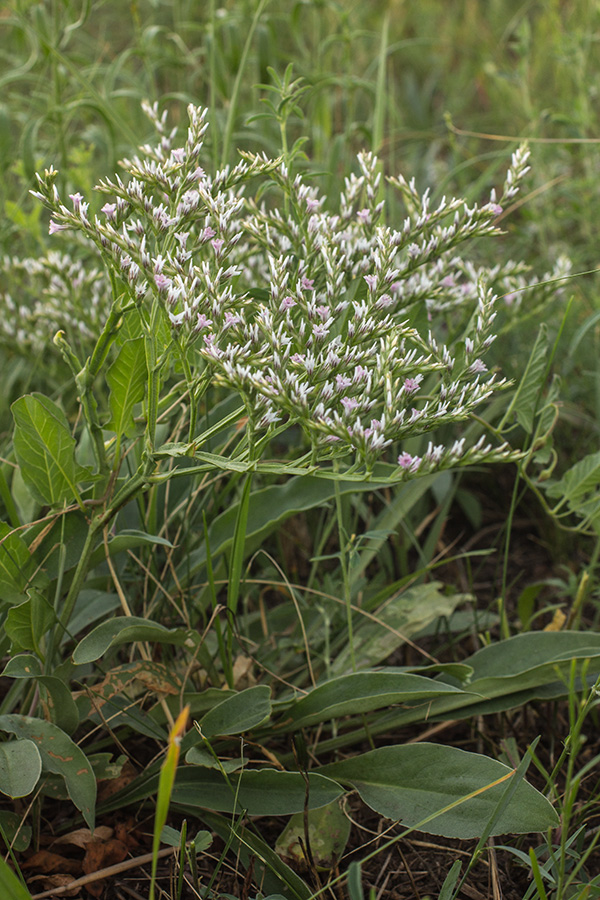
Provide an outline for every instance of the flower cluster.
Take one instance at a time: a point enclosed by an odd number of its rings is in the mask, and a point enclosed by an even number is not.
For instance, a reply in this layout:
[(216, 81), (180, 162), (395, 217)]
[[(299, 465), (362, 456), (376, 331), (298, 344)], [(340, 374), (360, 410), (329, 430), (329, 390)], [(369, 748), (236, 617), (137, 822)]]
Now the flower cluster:
[[(97, 189), (111, 197), (94, 216), (81, 194), (72, 194), (69, 206), (60, 200), (52, 168), (39, 178), (38, 196), (51, 210), (50, 234), (73, 228), (90, 239), (141, 315), (149, 319), (148, 309), (158, 310), (173, 346), (208, 367), (217, 381), (238, 391), (246, 407), (251, 436), (270, 435), (292, 423), (301, 427), (319, 459), (351, 453), (368, 472), (386, 447), (397, 445), (398, 477), (507, 453), (480, 443), (468, 449), (460, 439), (448, 448), (431, 444), (421, 458), (402, 449), (403, 440), (470, 417), (480, 404), (507, 383), (487, 369), (483, 357), (493, 341), (496, 296), (490, 284), (511, 285), (523, 272), (515, 263), (492, 271), (469, 263), (458, 249), (466, 240), (498, 233), (497, 220), (527, 171), (528, 150), (521, 148), (513, 156), (500, 198), (493, 191), (485, 204), (470, 206), (463, 200), (442, 198), (437, 204), (401, 177), (388, 180), (404, 205), (405, 217), (397, 228), (389, 224), (381, 167), (375, 155), (364, 153), (358, 156), (359, 174), (348, 177), (337, 210), (298, 174), (294, 178), (283, 160), (245, 153), (239, 165), (208, 174), (201, 165), (207, 111), (190, 107), (187, 140), (180, 148), (155, 107), (146, 107), (159, 135), (159, 144), (122, 163), (128, 177), (102, 181)], [(448, 341), (451, 316), (456, 308), (468, 311), (468, 321), (460, 336)], [(246, 186), (261, 177), (255, 197), (245, 197)]]
[(0, 295), (0, 305), (4, 314), (0, 318), (0, 339), (16, 352), (44, 357), (47, 353), (49, 340), (58, 329), (64, 330), (75, 347), (88, 347), (101, 330), (110, 304), (110, 285), (102, 273), (101, 260), (94, 255), (92, 262), (84, 263), (81, 259), (52, 250), (45, 257), (20, 259), (6, 256), (0, 262), (4, 290)]

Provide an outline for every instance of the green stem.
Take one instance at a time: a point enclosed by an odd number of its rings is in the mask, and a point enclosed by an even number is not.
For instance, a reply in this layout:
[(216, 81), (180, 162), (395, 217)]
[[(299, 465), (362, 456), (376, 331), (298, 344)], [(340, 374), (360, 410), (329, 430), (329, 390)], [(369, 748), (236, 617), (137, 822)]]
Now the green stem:
[(89, 368), (90, 360), (83, 366), (66, 339), (64, 332), (59, 330), (52, 341), (59, 348), (73, 375), (87, 428), (92, 439), (92, 446), (99, 472), (106, 475), (109, 470), (106, 458), (102, 429), (96, 411), (96, 406), (92, 391), (93, 381)]
[(95, 545), (95, 540), (97, 533), (101, 530), (100, 521), (100, 516), (90, 522), (86, 537), (70, 588), (66, 597), (59, 622), (61, 627), (66, 631), (67, 627), (72, 615), (78, 597), (88, 573), (89, 562)]
[(160, 384), (160, 365), (157, 358), (156, 347), (156, 331), (158, 327), (159, 309), (158, 300), (154, 300), (149, 326), (146, 330), (145, 345), (148, 376), (147, 421), (146, 438), (146, 448), (150, 454), (154, 451), (156, 426), (157, 422)]
[[(356, 665), (353, 636), (353, 629), (351, 595), (351, 589), (349, 577), (347, 551), (347, 538), (343, 521), (342, 498), (339, 482), (336, 480), (334, 484), (336, 512), (339, 539), (340, 553), (340, 560), (342, 575), (348, 634), (351, 662), (353, 671), (356, 672)], [(334, 468), (337, 474), (338, 468), (338, 463), (334, 460)]]
[(85, 542), (64, 605), (60, 621), (61, 626), (66, 630), (78, 597), (87, 576), (90, 559), (94, 549), (95, 538), (117, 513), (119, 509), (132, 499), (147, 483), (154, 466), (154, 461), (152, 457), (148, 457), (138, 471), (117, 494), (106, 511), (91, 520)]

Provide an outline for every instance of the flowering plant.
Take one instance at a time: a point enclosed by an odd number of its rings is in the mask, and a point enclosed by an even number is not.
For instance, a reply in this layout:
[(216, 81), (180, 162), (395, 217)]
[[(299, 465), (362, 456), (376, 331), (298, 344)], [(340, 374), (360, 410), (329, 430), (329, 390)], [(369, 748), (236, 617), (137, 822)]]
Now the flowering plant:
[[(443, 200), (435, 206), (401, 177), (388, 179), (403, 199), (407, 214), (399, 229), (388, 224), (378, 159), (368, 152), (358, 155), (360, 174), (348, 177), (337, 213), (328, 212), (325, 199), (299, 175), (292, 177), (287, 161), (246, 153), (239, 165), (208, 175), (200, 164), (207, 112), (190, 106), (187, 141), (183, 147), (174, 147), (175, 131), (167, 132), (165, 115), (146, 108), (160, 135), (157, 147), (143, 146), (142, 155), (122, 162), (129, 179), (102, 180), (98, 190), (112, 197), (95, 216), (79, 192), (70, 196), (71, 207), (63, 203), (56, 188), (57, 171), (47, 169), (35, 193), (51, 210), (50, 234), (74, 229), (94, 244), (111, 280), (102, 355), (124, 320), (130, 340), (142, 339), (147, 378), (145, 396), (146, 446), (150, 455), (157, 450), (154, 438), (162, 388), (174, 362), (184, 375), (188, 400), (188, 445), (176, 449), (197, 456), (204, 439), (197, 429), (197, 410), (210, 383), (221, 383), (239, 393), (247, 423), (246, 433), (231, 456), (239, 461), (257, 461), (268, 442), (287, 427), (298, 425), (310, 444), (310, 453), (295, 464), (312, 471), (317, 462), (354, 455), (353, 469), (368, 475), (387, 447), (397, 446), (395, 481), (448, 466), (511, 458), (506, 446), (493, 447), (482, 439), (468, 448), (462, 438), (448, 447), (431, 442), (421, 458), (401, 446), (406, 438), (469, 418), (478, 406), (507, 383), (488, 370), (483, 358), (492, 341), (496, 297), (486, 282), (486, 270), (471, 268), (471, 281), (456, 248), (470, 238), (498, 234), (497, 218), (527, 171), (528, 151), (523, 147), (515, 153), (499, 199), (493, 190), (488, 203), (470, 208), (462, 199)], [(93, 353), (86, 364), (75, 357), (64, 332), (56, 340), (84, 390), (96, 373)], [(442, 339), (451, 312), (467, 307), (471, 316), (461, 337), (450, 348)], [(97, 437), (104, 425), (86, 404), (100, 469), (108, 469), (104, 445)], [(269, 180), (267, 199), (245, 199), (245, 187), (258, 177)], [(117, 472), (121, 461), (116, 457), (109, 468)]]
[[(398, 484), (445, 468), (520, 457), (505, 444), (461, 437), (416, 451), (416, 438), (473, 418), (478, 407), (508, 384), (483, 361), (494, 338), (495, 285), (516, 289), (524, 270), (514, 264), (486, 269), (465, 260), (461, 245), (470, 239), (498, 234), (498, 219), (527, 170), (527, 149), (516, 151), (501, 192), (479, 207), (444, 197), (437, 205), (401, 177), (388, 179), (404, 206), (404, 221), (392, 225), (379, 163), (371, 153), (358, 155), (359, 174), (348, 177), (337, 210), (299, 175), (292, 174), (294, 153), (275, 159), (244, 153), (240, 164), (207, 175), (201, 164), (206, 112), (190, 106), (187, 140), (180, 148), (155, 107), (146, 107), (160, 140), (123, 164), (128, 177), (102, 181), (97, 189), (108, 198), (96, 213), (78, 191), (63, 202), (54, 168), (45, 171), (34, 194), (51, 210), (50, 235), (72, 232), (76, 249), (39, 260), (4, 261), (5, 271), (41, 285), (31, 306), (5, 294), (3, 332), (16, 344), (46, 350), (49, 328), (76, 387), (79, 409), (75, 427), (55, 401), (36, 392), (14, 401), (14, 458), (34, 503), (51, 511), (24, 526), (13, 503), (11, 526), (0, 523), (0, 544), (5, 550), (1, 584), (10, 603), (5, 629), (14, 655), (4, 675), (35, 679), (63, 705), (59, 726), (33, 718), (4, 716), (0, 728), (25, 740), (60, 739), (61, 758), (72, 760), (68, 792), (93, 828), (97, 782), (85, 757), (63, 729), (74, 731), (81, 713), (61, 680), (48, 674), (66, 633), (71, 638), (103, 618), (75, 647), (68, 665), (88, 667), (118, 643), (135, 642), (153, 680), (160, 665), (147, 648), (148, 640), (189, 648), (217, 687), (222, 682), (213, 662), (218, 648), (229, 688), (239, 687), (233, 657), (233, 624), (239, 597), (253, 473), (296, 476), (295, 487), (312, 494), (303, 509), (323, 503), (324, 495), (306, 475), (332, 480), (328, 497), (335, 500), (351, 674), (341, 652), (336, 662), (341, 674), (316, 687), (304, 622), (299, 615), (316, 709), (306, 711), (303, 699), (287, 698), (293, 730), (331, 718), (331, 691), (336, 716), (456, 691), (455, 687), (403, 672), (359, 672), (353, 639), (353, 601), (342, 513), (341, 486)], [(188, 550), (188, 518), (208, 474), (225, 471), (244, 476), (227, 536), (214, 541), (205, 522), (205, 548)], [(169, 628), (154, 620), (144, 594), (143, 617), (135, 616), (112, 556), (146, 543), (152, 551), (144, 577), (164, 593), (187, 628)], [(244, 714), (232, 730), (224, 731), (219, 704), (210, 730), (210, 712), (202, 719), (202, 737), (241, 733), (262, 724), (271, 716), (270, 688), (260, 684), (231, 699)], [(175, 602), (200, 566), (214, 614), (201, 636), (185, 605)], [(222, 634), (212, 558), (231, 546), (227, 584), (227, 635)], [(185, 574), (168, 558), (161, 573), (158, 548), (183, 546)], [(168, 523), (183, 521), (173, 544), (157, 522), (161, 508)], [(96, 570), (106, 587), (106, 566), (116, 593), (90, 591)], [(318, 805), (332, 802), (343, 790), (333, 778)], [(197, 477), (197, 490), (178, 492), (169, 482)], [(298, 508), (288, 496), (284, 512), (269, 513), (269, 525)], [(30, 746), (36, 767), (27, 789), (36, 785), (42, 765)], [(160, 680), (157, 693), (181, 692)], [(173, 715), (164, 695), (160, 698), (165, 720)], [(285, 431), (293, 451), (279, 453)], [(107, 618), (117, 600), (125, 614)], [(14, 472), (13, 495), (24, 499)], [(164, 573), (173, 578), (170, 592), (162, 585)], [(301, 778), (300, 807), (305, 809), (305, 784)], [(436, 609), (453, 611), (456, 597)], [(551, 822), (544, 807), (539, 821)]]

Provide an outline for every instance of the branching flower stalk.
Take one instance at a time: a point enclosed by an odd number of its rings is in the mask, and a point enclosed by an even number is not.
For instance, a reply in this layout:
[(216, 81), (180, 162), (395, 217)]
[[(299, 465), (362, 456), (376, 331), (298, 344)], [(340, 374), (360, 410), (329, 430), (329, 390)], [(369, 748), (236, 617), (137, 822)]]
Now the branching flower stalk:
[[(55, 295), (74, 271), (94, 309), (80, 324), (70, 306), (56, 341), (73, 374), (96, 457), (95, 482), (83, 488), (104, 503), (90, 518), (90, 537), (71, 586), (61, 622), (66, 625), (87, 571), (96, 536), (124, 505), (155, 482), (211, 469), (278, 474), (318, 473), (321, 477), (370, 479), (377, 461), (393, 459), (395, 465), (376, 481), (400, 482), (446, 468), (518, 458), (505, 444), (494, 446), (483, 437), (470, 447), (460, 436), (447, 445), (431, 440), (420, 456), (406, 448), (407, 439), (468, 420), (483, 403), (508, 383), (487, 368), (483, 358), (493, 341), (496, 298), (486, 271), (465, 261), (462, 245), (470, 239), (499, 234), (496, 221), (527, 171), (528, 149), (516, 150), (501, 193), (480, 206), (444, 197), (437, 205), (401, 177), (388, 179), (404, 205), (405, 218), (397, 228), (382, 224), (381, 173), (373, 153), (358, 156), (359, 174), (347, 177), (337, 210), (283, 160), (243, 152), (240, 164), (208, 174), (202, 166), (206, 111), (190, 105), (187, 138), (181, 147), (156, 106), (145, 106), (160, 140), (122, 163), (126, 176), (101, 181), (96, 190), (109, 197), (96, 215), (78, 192), (65, 203), (56, 188), (58, 173), (51, 167), (41, 177), (35, 194), (51, 210), (50, 235), (70, 232), (90, 250), (87, 262), (52, 252), (44, 263), (23, 266), (35, 274), (53, 271)], [(244, 425), (226, 457), (203, 452), (207, 437), (198, 426), (198, 414), (213, 383), (238, 393), (244, 412)], [(178, 444), (157, 445), (157, 418), (174, 400), (173, 388), (183, 378), (189, 441)], [(296, 460), (261, 461), (273, 439), (294, 425), (306, 442)], [(446, 344), (448, 317), (463, 309), (471, 315), (459, 340)], [(142, 441), (137, 472), (129, 478), (122, 475), (123, 448)], [(196, 457), (197, 467), (159, 471), (161, 460), (179, 456)], [(512, 262), (490, 280), (522, 276)], [(57, 305), (45, 321), (40, 309), (38, 323), (61, 322)], [(114, 375), (110, 398), (104, 386), (109, 364)], [(8, 311), (24, 318), (35, 311), (19, 311), (4, 297)], [(131, 372), (123, 370), (126, 347), (134, 362)], [(130, 387), (145, 372), (139, 396)], [(123, 400), (121, 380), (130, 386)]]

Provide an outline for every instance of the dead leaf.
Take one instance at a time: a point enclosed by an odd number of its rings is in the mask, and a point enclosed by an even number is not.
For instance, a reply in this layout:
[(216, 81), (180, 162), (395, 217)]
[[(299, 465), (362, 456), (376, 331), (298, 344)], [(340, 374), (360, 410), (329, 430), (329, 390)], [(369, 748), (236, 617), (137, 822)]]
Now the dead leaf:
[[(119, 840), (111, 839), (107, 841), (93, 841), (87, 844), (85, 857), (82, 864), (83, 872), (87, 875), (96, 872), (100, 872), (104, 869), (121, 862), (129, 856), (127, 846)], [(107, 879), (99, 879), (85, 886), (89, 893), (98, 898), (102, 895)]]
[(124, 822), (115, 823), (115, 838), (117, 839), (127, 846), (130, 851), (137, 849), (140, 845), (140, 840), (138, 840), (138, 833), (136, 828), (134, 819), (130, 817)]
[(87, 697), (90, 701), (90, 707), (85, 711), (85, 715), (89, 716), (98, 711), (115, 696), (121, 695), (133, 700), (141, 694), (147, 691), (164, 695), (177, 695), (181, 689), (181, 680), (169, 667), (164, 664), (152, 661), (139, 660), (134, 662), (121, 665), (110, 670), (103, 680), (94, 685), (90, 685), (83, 691), (72, 694), (75, 700), (82, 696)]
[(252, 686), (257, 682), (252, 671), (253, 662), (251, 658), (240, 655), (235, 658), (233, 666), (233, 678), (234, 686), (239, 689)]
[(78, 880), (68, 875), (55, 874), (55, 875), (44, 876), (42, 875), (31, 878), (28, 883), (31, 885), (40, 881), (45, 890), (63, 888), (60, 897), (76, 897), (81, 896), (79, 887), (76, 887), (71, 890), (65, 890), (69, 884)]
[(561, 609), (556, 609), (554, 613), (552, 621), (546, 626), (543, 630), (547, 632), (554, 632), (561, 631), (567, 619), (566, 615), (565, 615)]
[(90, 842), (96, 840), (106, 841), (113, 837), (113, 829), (107, 826), (97, 826), (93, 833), (87, 828), (81, 828), (60, 836), (52, 842), (52, 846), (66, 844), (84, 849)]
[(58, 872), (65, 874), (80, 874), (82, 870), (82, 865), (80, 860), (70, 859), (47, 850), (39, 850), (22, 863), (21, 868), (28, 870), (34, 870), (40, 873), (47, 874)]
[(87, 874), (98, 871), (121, 862), (128, 857), (128, 847), (121, 841), (113, 838), (107, 841), (92, 841), (87, 845), (85, 857), (82, 864), (83, 872)]

